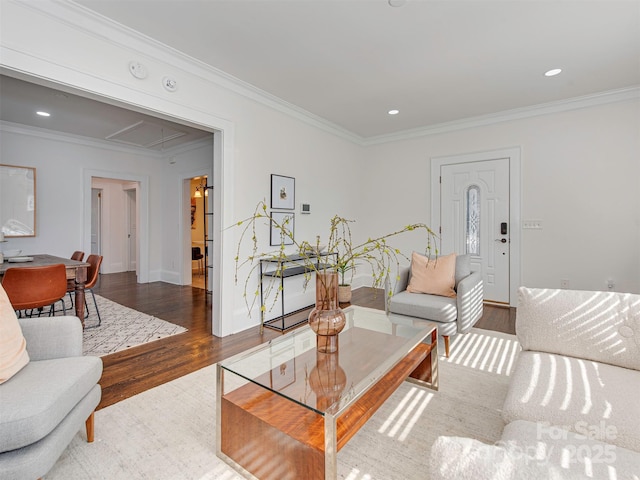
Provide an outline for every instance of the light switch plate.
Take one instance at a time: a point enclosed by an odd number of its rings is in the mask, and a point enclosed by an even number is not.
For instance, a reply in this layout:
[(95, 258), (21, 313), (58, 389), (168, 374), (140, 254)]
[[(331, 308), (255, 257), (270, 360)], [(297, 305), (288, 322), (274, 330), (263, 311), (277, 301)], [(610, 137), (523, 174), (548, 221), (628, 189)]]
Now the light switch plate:
[(540, 220), (525, 220), (524, 222), (523, 220), (522, 228), (525, 229), (542, 229), (542, 221)]

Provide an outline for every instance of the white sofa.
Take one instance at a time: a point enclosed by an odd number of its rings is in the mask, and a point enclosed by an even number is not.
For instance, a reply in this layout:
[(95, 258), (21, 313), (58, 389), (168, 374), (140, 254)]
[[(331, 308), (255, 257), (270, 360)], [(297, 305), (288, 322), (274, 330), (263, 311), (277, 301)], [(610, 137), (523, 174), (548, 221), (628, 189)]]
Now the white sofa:
[(455, 437), (442, 437), (432, 446), (432, 479), (556, 478), (561, 479), (586, 478), (617, 480), (625, 479), (640, 480), (640, 295), (618, 293), (520, 288), (516, 319), (516, 334), (522, 347), (504, 404), (502, 415), (506, 425), (500, 442), (495, 445), (486, 445), (474, 440)]

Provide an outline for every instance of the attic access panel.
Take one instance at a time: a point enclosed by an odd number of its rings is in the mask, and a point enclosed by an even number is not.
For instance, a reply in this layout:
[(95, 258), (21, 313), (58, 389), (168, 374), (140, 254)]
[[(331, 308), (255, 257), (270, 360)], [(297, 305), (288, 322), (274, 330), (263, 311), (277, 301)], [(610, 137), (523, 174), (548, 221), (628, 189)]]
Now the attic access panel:
[(187, 135), (187, 133), (165, 125), (160, 125), (149, 122), (143, 120), (133, 124), (113, 134), (106, 137), (107, 140), (134, 146), (146, 148), (151, 148), (155, 146), (160, 145), (174, 139)]

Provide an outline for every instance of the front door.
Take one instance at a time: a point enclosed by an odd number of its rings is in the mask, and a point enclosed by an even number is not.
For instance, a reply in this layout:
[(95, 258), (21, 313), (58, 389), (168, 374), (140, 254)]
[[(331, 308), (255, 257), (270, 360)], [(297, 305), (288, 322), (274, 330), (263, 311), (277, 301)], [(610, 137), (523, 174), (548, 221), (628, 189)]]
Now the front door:
[(441, 183), (440, 192), (441, 253), (471, 254), (473, 268), (481, 269), (484, 282), (484, 299), (489, 302), (510, 304), (510, 240), (509, 171), (510, 165), (508, 157), (500, 159), (441, 165), (440, 170)]

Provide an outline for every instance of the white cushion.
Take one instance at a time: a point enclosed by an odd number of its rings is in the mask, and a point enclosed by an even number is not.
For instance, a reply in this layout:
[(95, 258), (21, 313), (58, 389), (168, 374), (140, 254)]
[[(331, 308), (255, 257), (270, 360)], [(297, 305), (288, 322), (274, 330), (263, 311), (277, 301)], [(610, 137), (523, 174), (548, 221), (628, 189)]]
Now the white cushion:
[(640, 453), (625, 449), (615, 445), (593, 439), (589, 429), (584, 430), (585, 435), (576, 434), (557, 427), (553, 427), (543, 423), (535, 423), (521, 420), (510, 423), (504, 429), (501, 440), (498, 444), (503, 446), (512, 452), (516, 452), (554, 466), (554, 472), (560, 474), (563, 479), (575, 478), (580, 479), (586, 478), (599, 479), (640, 479)]
[(591, 361), (541, 352), (522, 351), (519, 356), (503, 407), (502, 416), (506, 423), (519, 419), (546, 422), (579, 433), (584, 426), (601, 427), (595, 438), (621, 447), (640, 452), (640, 402), (637, 397), (640, 390), (640, 375), (637, 371)]
[(523, 349), (554, 353), (601, 362), (633, 369), (640, 370), (640, 295), (606, 292), (578, 291), (543, 289), (530, 289), (522, 287), (519, 291), (519, 299), (516, 317), (516, 330), (518, 339)]
[(529, 458), (517, 451), (501, 445), (488, 445), (470, 438), (440, 436), (431, 448), (430, 467), (430, 480), (553, 480), (565, 478), (553, 473), (554, 467), (539, 461), (534, 458)]
[(470, 438), (440, 436), (431, 448), (430, 480), (572, 480), (595, 479), (638, 480), (640, 473), (640, 454), (620, 447), (602, 442), (555, 427), (523, 421), (515, 421), (505, 427), (501, 440), (494, 445), (489, 445)]

